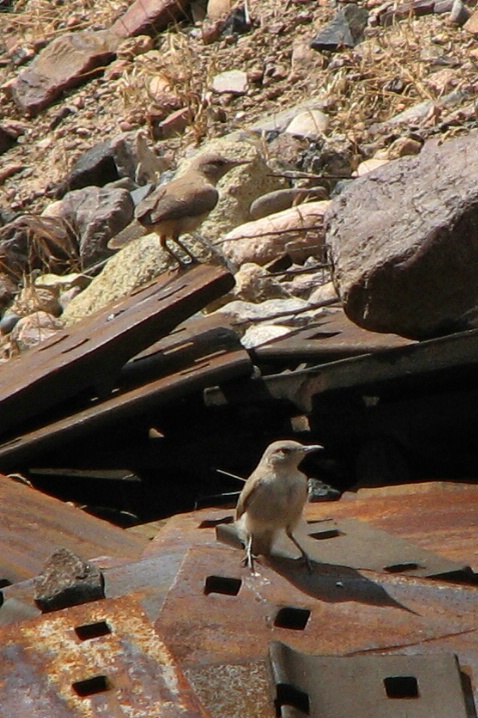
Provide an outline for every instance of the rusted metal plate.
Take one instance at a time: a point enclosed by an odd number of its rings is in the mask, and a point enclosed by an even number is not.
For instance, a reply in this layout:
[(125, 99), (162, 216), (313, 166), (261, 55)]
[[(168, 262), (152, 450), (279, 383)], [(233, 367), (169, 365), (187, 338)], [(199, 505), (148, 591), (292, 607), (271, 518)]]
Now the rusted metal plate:
[(185, 273), (161, 278), (133, 292), (128, 298), (111, 304), (91, 317), (80, 322), (70, 331), (64, 331), (33, 349), (23, 356), (3, 366), (0, 376), (0, 433), (4, 433), (48, 408), (91, 388), (106, 395), (111, 391), (120, 369), (128, 359), (145, 349), (180, 323), (232, 287), (235, 281), (230, 273), (218, 267), (199, 265)]
[[(326, 563), (357, 569), (367, 569), (392, 573), (402, 573), (417, 577), (441, 577), (447, 580), (456, 580), (474, 582), (474, 576), (470, 568), (463, 564), (455, 562), (426, 550), (404, 539), (352, 518), (344, 519), (329, 518), (300, 524), (294, 533), (311, 560), (317, 564)], [(300, 558), (300, 552), (284, 534), (277, 541), (273, 548), (271, 559), (278, 557)], [(216, 529), (218, 539), (233, 546), (242, 547), (234, 525), (220, 525)]]
[[(200, 322), (195, 331), (193, 324), (180, 328), (164, 341), (156, 345), (134, 359), (127, 368), (123, 382), (110, 398), (89, 401), (87, 408), (7, 441), (0, 446), (0, 466), (4, 471), (16, 466), (19, 461), (26, 461), (65, 440), (75, 439), (101, 427), (131, 418), (213, 384), (220, 384), (234, 378), (250, 375), (252, 368), (250, 357), (227, 327), (217, 326), (217, 320)], [(142, 376), (145, 383), (131, 388), (130, 384), (135, 377)], [(157, 374), (168, 370), (173, 372), (157, 378)]]
[(147, 542), (140, 537), (130, 534), (106, 522), (22, 484), (0, 475), (0, 579), (13, 583), (32, 577), (40, 573), (47, 558), (59, 547), (67, 547), (85, 560), (104, 554), (119, 558), (125, 562), (139, 558)]
[(157, 623), (166, 641), (185, 668), (260, 659), (267, 655), (269, 642), (277, 640), (286, 642), (298, 650), (336, 655), (382, 652), (413, 654), (417, 652), (439, 653), (445, 650), (457, 653), (461, 663), (476, 675), (478, 670), (478, 588), (370, 571), (363, 571), (332, 564), (315, 565), (311, 575), (297, 562), (274, 560), (273, 569), (261, 561), (255, 575), (241, 565), (239, 553), (225, 546), (197, 546), (189, 551), (161, 610)]
[(456, 656), (448, 654), (428, 656), (422, 655), (407, 656), (401, 655), (339, 657), (305, 654), (294, 650), (282, 643), (276, 642), (270, 646), (270, 657), (276, 685), (276, 701), (282, 718), (297, 718), (304, 715), (313, 718), (336, 718), (340, 716), (353, 716), (357, 718), (448, 718), (468, 718), (465, 696), (463, 690), (459, 666)]
[(348, 493), (332, 505), (315, 504), (306, 506), (306, 515), (309, 520), (317, 520), (332, 516), (338, 520), (354, 517), (400, 537), (406, 538), (422, 548), (435, 552), (453, 561), (468, 565), (478, 573), (478, 537), (476, 529), (478, 505), (478, 485), (463, 483), (429, 482), (358, 490), (357, 494)]
[(0, 667), (0, 700), (2, 716), (33, 718), (116, 716), (176, 718), (206, 718), (207, 714), (198, 701), (172, 655), (142, 611), (138, 598), (133, 595), (121, 599), (100, 601), (57, 612), (1, 630)]
[(324, 316), (311, 326), (293, 331), (285, 337), (271, 340), (265, 344), (249, 351), (256, 364), (266, 363), (269, 365), (286, 363), (292, 360), (303, 362), (318, 363), (333, 361), (347, 357), (357, 356), (393, 348), (404, 347), (414, 342), (392, 334), (382, 334), (365, 330), (355, 324), (348, 319), (342, 309), (335, 308), (324, 311)]
[(276, 401), (288, 402), (298, 410), (308, 412), (312, 410), (314, 399), (328, 392), (348, 390), (358, 390), (373, 395), (388, 386), (393, 386), (394, 393), (405, 387), (418, 387), (423, 390), (425, 381), (434, 386), (448, 377), (460, 378), (468, 371), (475, 377), (478, 366), (478, 330), (472, 330), (436, 339), (425, 341), (401, 348), (387, 350), (332, 362), (308, 369), (237, 382), (234, 387), (227, 387), (227, 393), (222, 389), (210, 389), (205, 394), (206, 405), (240, 404), (253, 402), (262, 403)]

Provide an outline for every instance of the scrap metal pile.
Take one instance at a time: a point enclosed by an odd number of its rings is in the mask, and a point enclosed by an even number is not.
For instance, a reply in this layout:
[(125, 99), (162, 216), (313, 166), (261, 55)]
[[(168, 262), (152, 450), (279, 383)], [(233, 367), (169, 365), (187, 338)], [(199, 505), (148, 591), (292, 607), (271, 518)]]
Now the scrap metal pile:
[[(420, 343), (368, 332), (349, 324), (339, 307), (330, 309), (316, 325), (248, 352), (230, 326), (198, 312), (230, 289), (234, 280), (226, 270), (203, 265), (156, 281), (5, 365), (0, 375), (0, 471), (18, 473), (17, 477), (0, 476), (0, 636), (0, 703), (2, 716), (192, 716), (282, 718), (343, 716), (476, 717), (474, 694), (478, 691), (477, 588), (478, 542), (474, 528), (478, 485), (463, 482), (474, 452), (467, 450), (477, 406), (472, 380), (476, 373), (478, 334), (474, 330)], [(201, 497), (241, 485), (218, 474), (217, 468), (245, 477), (269, 441), (286, 436), (321, 442), (327, 450), (306, 472), (346, 488), (352, 470), (361, 483), (386, 484), (395, 479), (402, 485), (343, 494), (341, 501), (308, 503), (301, 539), (314, 565), (308, 574), (286, 537), (269, 558), (261, 558), (255, 575), (241, 564), (242, 552), (233, 524), (233, 498), (227, 508), (205, 508), (170, 516), (201, 504)], [(76, 492), (83, 504), (114, 505), (151, 521), (123, 529), (36, 489), (29, 482), (59, 496)], [(404, 483), (413, 472), (422, 476), (425, 463), (431, 478), (462, 478), (462, 482)], [(113, 472), (128, 467), (135, 480), (119, 480)]]

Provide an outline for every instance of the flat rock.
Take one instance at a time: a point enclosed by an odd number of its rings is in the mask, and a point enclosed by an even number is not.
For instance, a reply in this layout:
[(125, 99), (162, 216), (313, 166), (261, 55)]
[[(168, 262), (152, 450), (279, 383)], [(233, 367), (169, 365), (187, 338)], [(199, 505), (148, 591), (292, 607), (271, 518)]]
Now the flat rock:
[(287, 127), (285, 132), (292, 135), (307, 139), (316, 139), (322, 136), (327, 130), (329, 123), (329, 118), (325, 113), (317, 109), (303, 111), (297, 114)]
[(111, 256), (112, 252), (107, 247), (108, 241), (130, 223), (133, 218), (134, 206), (130, 192), (124, 189), (109, 186), (105, 187), (90, 186), (85, 188), (67, 193), (59, 203), (55, 203), (55, 213), (74, 227), (79, 238), (80, 254), (83, 266), (87, 267), (96, 262)]
[(120, 41), (118, 37), (109, 30), (93, 31), (86, 30), (73, 33), (67, 33), (53, 40), (16, 79), (10, 88), (13, 98), (22, 110), (30, 114), (37, 113), (54, 101), (64, 91), (91, 79), (91, 72), (112, 60)]
[(399, 159), (358, 179), (335, 200), (326, 215), (326, 235), (334, 266), (334, 281), (348, 317), (360, 326), (373, 331), (394, 333), (414, 339), (425, 339), (476, 326), (478, 295), (476, 268), (478, 261), (478, 134), (474, 131), (468, 135), (440, 144), (436, 141), (426, 143), (420, 155)]
[(155, 36), (174, 22), (185, 18), (188, 9), (191, 4), (191, 0), (135, 0), (125, 13), (116, 20), (111, 29), (115, 33), (119, 36), (125, 38), (143, 34)]
[(62, 548), (54, 552), (48, 560), (41, 576), (36, 579), (35, 592), (35, 604), (45, 613), (104, 598), (104, 585), (102, 573), (96, 566), (85, 562), (68, 549)]
[(69, 303), (62, 316), (63, 320), (67, 326), (76, 322), (106, 306), (110, 302), (122, 298), (160, 274), (175, 266), (175, 260), (161, 248), (156, 234), (149, 234), (132, 242), (108, 260), (102, 272), (93, 280), (89, 286)]
[(234, 95), (242, 95), (246, 93), (248, 88), (248, 82), (247, 75), (245, 72), (238, 70), (233, 70), (220, 73), (213, 78), (212, 84), (212, 88), (217, 94), (230, 93)]
[(274, 191), (263, 195), (253, 202), (250, 208), (251, 217), (255, 220), (290, 208), (311, 200), (325, 200), (327, 197), (327, 190), (321, 186), (309, 188), (286, 188)]
[(320, 201), (307, 203), (239, 226), (227, 234), (221, 247), (224, 254), (230, 261), (239, 266), (246, 262), (252, 262), (263, 265), (288, 252), (293, 244), (295, 248), (294, 259), (300, 253), (304, 259), (313, 254), (319, 253), (324, 242), (323, 218), (330, 201)]
[(345, 47), (353, 47), (362, 41), (364, 37), (364, 31), (367, 25), (368, 19), (368, 11), (364, 8), (360, 7), (352, 2), (343, 7), (339, 8), (332, 21), (325, 26), (314, 39), (311, 43), (311, 47), (315, 50), (322, 51), (335, 51)]

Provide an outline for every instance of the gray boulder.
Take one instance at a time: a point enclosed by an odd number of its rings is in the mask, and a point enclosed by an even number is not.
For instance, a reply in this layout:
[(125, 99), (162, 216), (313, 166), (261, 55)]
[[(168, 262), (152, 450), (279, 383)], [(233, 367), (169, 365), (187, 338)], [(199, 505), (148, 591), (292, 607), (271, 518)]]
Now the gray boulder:
[(326, 241), (330, 248), (334, 269), (334, 281), (349, 318), (362, 327), (374, 331), (395, 333), (414, 339), (425, 339), (477, 326), (478, 283), (477, 278), (478, 261), (478, 132), (440, 144), (437, 140), (427, 143), (419, 156), (396, 160), (358, 179), (333, 202), (325, 217)]

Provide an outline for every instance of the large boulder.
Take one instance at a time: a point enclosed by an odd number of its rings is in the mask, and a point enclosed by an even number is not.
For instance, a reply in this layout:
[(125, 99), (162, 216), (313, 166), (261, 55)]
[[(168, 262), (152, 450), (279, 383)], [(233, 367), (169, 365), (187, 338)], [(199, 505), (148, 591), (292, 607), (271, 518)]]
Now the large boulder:
[(427, 143), (419, 156), (396, 160), (358, 179), (335, 200), (326, 214), (326, 240), (330, 248), (334, 269), (334, 281), (349, 318), (366, 329), (394, 333), (414, 339), (424, 339), (476, 326), (478, 298), (478, 131), (440, 144), (439, 140)]

